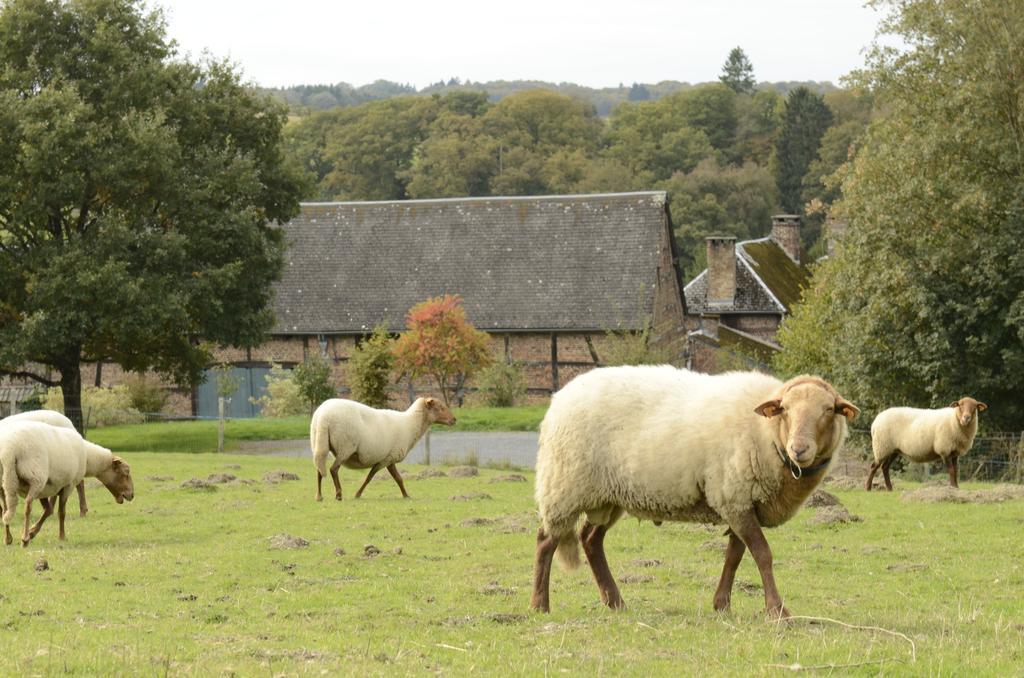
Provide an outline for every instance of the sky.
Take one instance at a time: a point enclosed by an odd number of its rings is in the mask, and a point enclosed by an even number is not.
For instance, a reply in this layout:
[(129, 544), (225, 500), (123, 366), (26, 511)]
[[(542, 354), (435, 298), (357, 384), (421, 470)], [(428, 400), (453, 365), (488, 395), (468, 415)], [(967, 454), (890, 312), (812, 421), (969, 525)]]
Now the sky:
[(864, 50), (871, 42), (881, 15), (858, 0), (518, 0), (497, 3), (484, 0), (354, 1), (270, 0), (148, 0), (149, 6), (164, 8), (169, 37), (178, 42), (179, 54), (197, 60), (204, 52), (236, 63), (248, 81), (264, 87), (345, 82), (358, 86), (380, 79), (421, 87), (454, 77), (474, 81), (531, 79), (603, 87), (674, 80), (695, 83), (717, 80), (730, 49), (740, 45), (752, 63), (757, 81), (830, 81), (838, 85), (840, 76), (864, 65)]

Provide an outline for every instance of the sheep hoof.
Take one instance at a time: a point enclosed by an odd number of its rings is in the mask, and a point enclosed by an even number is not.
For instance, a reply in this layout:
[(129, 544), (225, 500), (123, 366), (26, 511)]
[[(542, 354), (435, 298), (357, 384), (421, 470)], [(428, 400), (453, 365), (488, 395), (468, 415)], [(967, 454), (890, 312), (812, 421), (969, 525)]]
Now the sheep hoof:
[(322, 502), (323, 499), (322, 496), (316, 496), (315, 499), (318, 502)]
[(30, 540), (31, 539), (22, 539), (22, 548), (27, 548), (29, 544)]
[(767, 615), (771, 621), (782, 621), (786, 620), (792, 616), (791, 614), (785, 606), (780, 606), (776, 608), (770, 608), (766, 610)]
[(13, 543), (13, 539), (11, 535), (7, 534), (9, 535), (5, 535), (5, 545), (10, 545)]
[(717, 612), (729, 612), (731, 605), (731, 599), (727, 597), (720, 599), (716, 597), (713, 603), (713, 609)]
[(85, 518), (86, 517), (88, 513), (88, 509), (84, 509), (80, 511), (80, 516), (81, 518)]

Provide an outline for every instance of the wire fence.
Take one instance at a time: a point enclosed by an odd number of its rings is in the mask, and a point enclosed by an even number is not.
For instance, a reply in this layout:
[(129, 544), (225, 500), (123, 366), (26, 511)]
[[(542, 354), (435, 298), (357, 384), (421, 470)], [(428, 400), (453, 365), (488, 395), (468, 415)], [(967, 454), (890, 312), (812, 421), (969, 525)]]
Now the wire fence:
[[(965, 481), (982, 481), (1024, 483), (1024, 432), (987, 432), (976, 437), (969, 453), (959, 459), (959, 479)], [(850, 431), (844, 454), (847, 459), (866, 468), (873, 458), (869, 430), (855, 429)], [(927, 464), (910, 464), (902, 457), (894, 464), (893, 469), (912, 476), (919, 475), (926, 478), (932, 475), (946, 477), (946, 466), (940, 461)]]

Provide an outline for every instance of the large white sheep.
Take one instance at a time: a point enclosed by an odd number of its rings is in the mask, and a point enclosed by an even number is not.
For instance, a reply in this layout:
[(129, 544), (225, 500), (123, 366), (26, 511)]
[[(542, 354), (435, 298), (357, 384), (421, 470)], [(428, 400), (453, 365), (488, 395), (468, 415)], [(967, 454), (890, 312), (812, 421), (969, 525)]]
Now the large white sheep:
[(871, 465), (866, 483), (866, 490), (870, 491), (875, 473), (881, 468), (886, 488), (891, 491), (890, 467), (900, 453), (915, 462), (927, 463), (941, 459), (946, 464), (951, 487), (958, 487), (958, 459), (971, 449), (978, 427), (978, 413), (987, 410), (987, 405), (970, 397), (963, 397), (946, 408), (936, 409), (924, 409), (905, 407), (896, 407), (885, 410), (876, 417), (871, 426), (872, 445), (874, 461)]
[[(536, 472), (536, 498), (542, 525), (538, 533), (532, 608), (548, 611), (551, 561), (556, 552), (569, 569), (579, 564), (577, 544), (580, 540), (604, 602), (613, 608), (625, 607), (602, 548), (605, 534), (625, 512), (642, 519), (727, 524), (729, 539), (723, 572), (714, 597), (715, 610), (728, 610), (735, 572), (746, 548), (750, 549), (762, 577), (767, 612), (774, 617), (789, 616), (774, 582), (771, 553), (761, 528), (778, 526), (793, 516), (821, 480), (830, 461), (845, 440), (848, 419), (852, 420), (860, 411), (818, 377), (800, 376), (785, 383), (757, 372), (708, 375), (663, 366), (600, 368), (576, 378), (555, 395), (541, 426)], [(577, 538), (575, 531), (580, 515), (587, 514)]]
[[(25, 497), (26, 503), (22, 545), (26, 546), (38, 532), (46, 518), (51, 515), (59, 497), (60, 539), (65, 539), (65, 505), (72, 488), (88, 476), (97, 478), (105, 485), (119, 504), (134, 497), (133, 483), (128, 464), (104, 448), (85, 440), (74, 431), (34, 421), (20, 421), (5, 425), (0, 430), (0, 462), (4, 500), (2, 519), (5, 527), (5, 544), (11, 544), (10, 522), (15, 511), (19, 494)], [(30, 527), (31, 507), (34, 499), (39, 499), (43, 506), (44, 512), (36, 524)]]
[[(64, 415), (53, 410), (40, 409), (12, 415), (0, 420), (0, 426), (18, 421), (37, 421), (61, 428), (76, 430), (71, 420)], [(80, 516), (84, 517), (89, 513), (84, 488), (84, 480), (76, 486), (80, 507)]]
[(408, 496), (396, 464), (404, 459), (411, 449), (434, 422), (453, 426), (455, 419), (446, 405), (436, 398), (418, 398), (405, 412), (375, 409), (358, 402), (344, 399), (330, 399), (321, 404), (313, 414), (310, 430), (311, 447), (317, 472), (316, 501), (322, 501), (321, 487), (323, 478), (327, 473), (328, 452), (335, 454), (335, 462), (329, 467), (336, 491), (336, 500), (343, 500), (338, 470), (342, 466), (352, 469), (371, 469), (355, 496), (357, 500), (374, 475), (385, 467), (398, 485), (404, 497)]

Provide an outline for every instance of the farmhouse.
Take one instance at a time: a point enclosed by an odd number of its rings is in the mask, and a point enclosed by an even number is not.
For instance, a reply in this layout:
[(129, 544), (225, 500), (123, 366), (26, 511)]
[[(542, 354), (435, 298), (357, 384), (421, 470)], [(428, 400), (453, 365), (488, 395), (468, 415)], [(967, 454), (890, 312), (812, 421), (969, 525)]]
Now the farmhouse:
[(690, 367), (699, 371), (714, 372), (751, 363), (766, 363), (779, 347), (773, 339), (782, 320), (800, 299), (801, 291), (809, 282), (811, 274), (802, 256), (800, 245), (800, 217), (796, 215), (774, 215), (772, 219), (772, 228), (769, 237), (739, 242), (732, 236), (714, 236), (706, 239), (708, 267), (685, 286), (684, 293), (689, 314), (688, 323), (690, 343), (688, 361)]
[[(352, 349), (380, 323), (397, 332), (404, 329), (407, 309), (426, 298), (447, 294), (461, 294), (469, 321), (490, 334), (493, 357), (525, 365), (531, 397), (544, 399), (576, 375), (601, 363), (608, 330), (639, 330), (650, 322), (655, 342), (669, 346), (681, 362), (685, 343), (685, 308), (665, 192), (640, 192), (592, 195), (471, 198), (374, 202), (307, 203), (285, 227), (290, 245), (274, 306), (277, 323), (266, 343), (254, 350), (228, 350), (220, 357), (233, 364), (244, 382), (242, 397), (232, 398), (233, 416), (250, 415), (249, 395), (258, 395), (271, 361), (291, 367), (312, 351), (322, 352), (333, 363), (335, 382), (344, 392), (344, 368)], [(202, 416), (216, 411), (212, 378), (193, 396), (193, 410)], [(401, 383), (392, 397), (396, 406), (429, 383)]]

